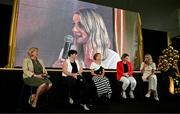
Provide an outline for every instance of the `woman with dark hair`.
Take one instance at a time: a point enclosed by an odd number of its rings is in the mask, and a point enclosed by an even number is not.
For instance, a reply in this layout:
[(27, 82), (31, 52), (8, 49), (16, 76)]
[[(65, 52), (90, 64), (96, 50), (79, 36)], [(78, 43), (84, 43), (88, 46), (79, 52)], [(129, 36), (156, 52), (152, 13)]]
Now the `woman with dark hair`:
[(121, 81), (123, 83), (122, 88), (122, 96), (125, 100), (127, 98), (126, 93), (127, 92), (125, 92), (127, 88), (129, 85), (130, 84), (131, 84), (130, 89), (130, 93), (129, 91), (130, 98), (134, 99), (134, 95), (133, 92), (136, 86), (136, 81), (134, 77), (133, 76), (133, 71), (131, 63), (129, 60), (129, 55), (126, 53), (124, 53), (121, 58), (122, 60), (121, 62), (120, 60), (117, 64), (117, 74), (116, 76), (118, 81)]
[(69, 90), (69, 103), (72, 104), (74, 103), (74, 101), (79, 104), (80, 102), (80, 104), (84, 109), (85, 110), (90, 110), (87, 106), (86, 104), (88, 103), (88, 96), (89, 88), (87, 83), (85, 79), (84, 79), (82, 74), (83, 70), (82, 66), (78, 60), (77, 57), (77, 51), (75, 50), (70, 50), (68, 53), (68, 59), (66, 59), (64, 63), (62, 68), (63, 72), (62, 71), (62, 76), (65, 77), (66, 82)]
[(109, 81), (107, 77), (105, 77), (105, 74), (104, 69), (101, 63), (102, 63), (101, 58), (102, 60), (101, 55), (100, 53), (96, 53), (93, 58), (94, 58), (94, 62), (92, 62), (90, 67), (91, 71), (91, 75), (93, 76), (92, 79), (95, 84), (97, 91), (97, 93), (99, 97), (104, 96), (109, 99), (111, 98), (111, 96), (112, 92), (111, 87), (109, 83)]

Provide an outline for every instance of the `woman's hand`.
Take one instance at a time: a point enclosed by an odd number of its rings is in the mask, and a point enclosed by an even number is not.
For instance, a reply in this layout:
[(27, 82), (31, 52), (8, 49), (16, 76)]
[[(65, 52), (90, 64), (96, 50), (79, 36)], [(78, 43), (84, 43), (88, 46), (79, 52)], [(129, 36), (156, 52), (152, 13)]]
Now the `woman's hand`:
[(76, 77), (80, 74), (76, 73), (72, 73), (72, 76), (76, 79), (78, 78)]
[(123, 73), (123, 77), (124, 76), (128, 77), (128, 73)]
[(42, 79), (43, 79), (45, 78), (41, 75), (43, 74), (37, 75), (35, 73), (34, 77)]
[(141, 73), (143, 73), (145, 69), (145, 67), (148, 65), (144, 63), (142, 68), (140, 69)]
[(147, 80), (147, 77), (146, 76), (142, 76), (142, 80), (145, 81)]
[(43, 73), (42, 76), (45, 77), (49, 74), (46, 73)]
[(101, 74), (102, 75), (98, 75), (102, 77), (105, 75)]

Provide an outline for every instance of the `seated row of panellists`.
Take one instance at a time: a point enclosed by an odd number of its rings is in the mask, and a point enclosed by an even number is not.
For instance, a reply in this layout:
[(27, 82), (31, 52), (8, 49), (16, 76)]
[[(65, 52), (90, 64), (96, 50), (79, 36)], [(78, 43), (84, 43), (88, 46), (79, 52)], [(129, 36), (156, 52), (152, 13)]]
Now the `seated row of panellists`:
[[(71, 104), (76, 103), (83, 107), (85, 111), (86, 110), (90, 110), (89, 105), (90, 107), (89, 87), (86, 81), (83, 77), (82, 75), (83, 69), (80, 63), (77, 58), (77, 51), (75, 50), (70, 50), (68, 53), (68, 59), (65, 60), (62, 67), (63, 72), (62, 73), (63, 78), (64, 76), (65, 82), (69, 91), (68, 95), (70, 105)], [(33, 90), (31, 96), (30, 94), (29, 101), (28, 101), (33, 108), (36, 108), (39, 96), (50, 89), (52, 85), (51, 81), (48, 78), (49, 76), (46, 70), (42, 60), (38, 58), (38, 48), (33, 47), (28, 50), (28, 57), (24, 59), (23, 64), (23, 75), (24, 83), (30, 86), (38, 88), (34, 90)], [(91, 71), (92, 79), (95, 85), (97, 91), (96, 91), (99, 98), (103, 98), (110, 99), (111, 97), (112, 92), (110, 84), (108, 79), (105, 75), (104, 68), (101, 62), (101, 58), (102, 58), (100, 53), (96, 53), (93, 57), (94, 61), (92, 62), (90, 67)], [(129, 85), (130, 85), (130, 90), (129, 94), (130, 98), (134, 99), (135, 97), (133, 93), (134, 90), (136, 86), (136, 81), (134, 77), (133, 76), (133, 71), (131, 63), (129, 61), (129, 55), (125, 53), (121, 56), (122, 61), (117, 62), (117, 80), (122, 82), (122, 98), (126, 99), (127, 98), (126, 94), (126, 90)], [(157, 80), (156, 76), (154, 73), (155, 69), (156, 71), (156, 66), (154, 62), (153, 64), (152, 58), (150, 54), (146, 54), (148, 55), (145, 55), (145, 62), (142, 63), (140, 69), (143, 73), (142, 79), (149, 82), (149, 86), (147, 94), (145, 96), (149, 98), (152, 92), (154, 96), (154, 99), (158, 101), (159, 100), (157, 92)]]

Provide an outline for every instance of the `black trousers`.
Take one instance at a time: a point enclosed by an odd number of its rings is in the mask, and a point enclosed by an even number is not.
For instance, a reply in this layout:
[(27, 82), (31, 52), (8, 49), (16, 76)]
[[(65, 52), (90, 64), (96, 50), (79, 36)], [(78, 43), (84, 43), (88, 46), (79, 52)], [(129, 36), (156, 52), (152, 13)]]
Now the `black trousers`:
[(89, 95), (88, 97), (89, 93), (89, 85), (85, 79), (84, 80), (83, 76), (79, 76), (81, 75), (77, 76), (77, 79), (73, 78), (75, 77), (69, 76), (65, 77), (65, 85), (67, 86), (68, 90), (68, 97), (71, 97), (74, 101), (74, 103), (81, 104), (88, 104), (89, 102)]

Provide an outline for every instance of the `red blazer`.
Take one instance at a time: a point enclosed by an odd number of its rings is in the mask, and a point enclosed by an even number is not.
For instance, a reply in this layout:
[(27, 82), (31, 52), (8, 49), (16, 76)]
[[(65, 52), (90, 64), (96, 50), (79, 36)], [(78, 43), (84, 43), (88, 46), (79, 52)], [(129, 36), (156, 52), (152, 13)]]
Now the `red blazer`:
[[(122, 61), (119, 61), (117, 64), (116, 70), (117, 70), (116, 76), (118, 81), (120, 80), (123, 75), (124, 71), (124, 67)], [(128, 70), (128, 75), (131, 76), (133, 75), (133, 71), (132, 66), (130, 62), (127, 62)]]

